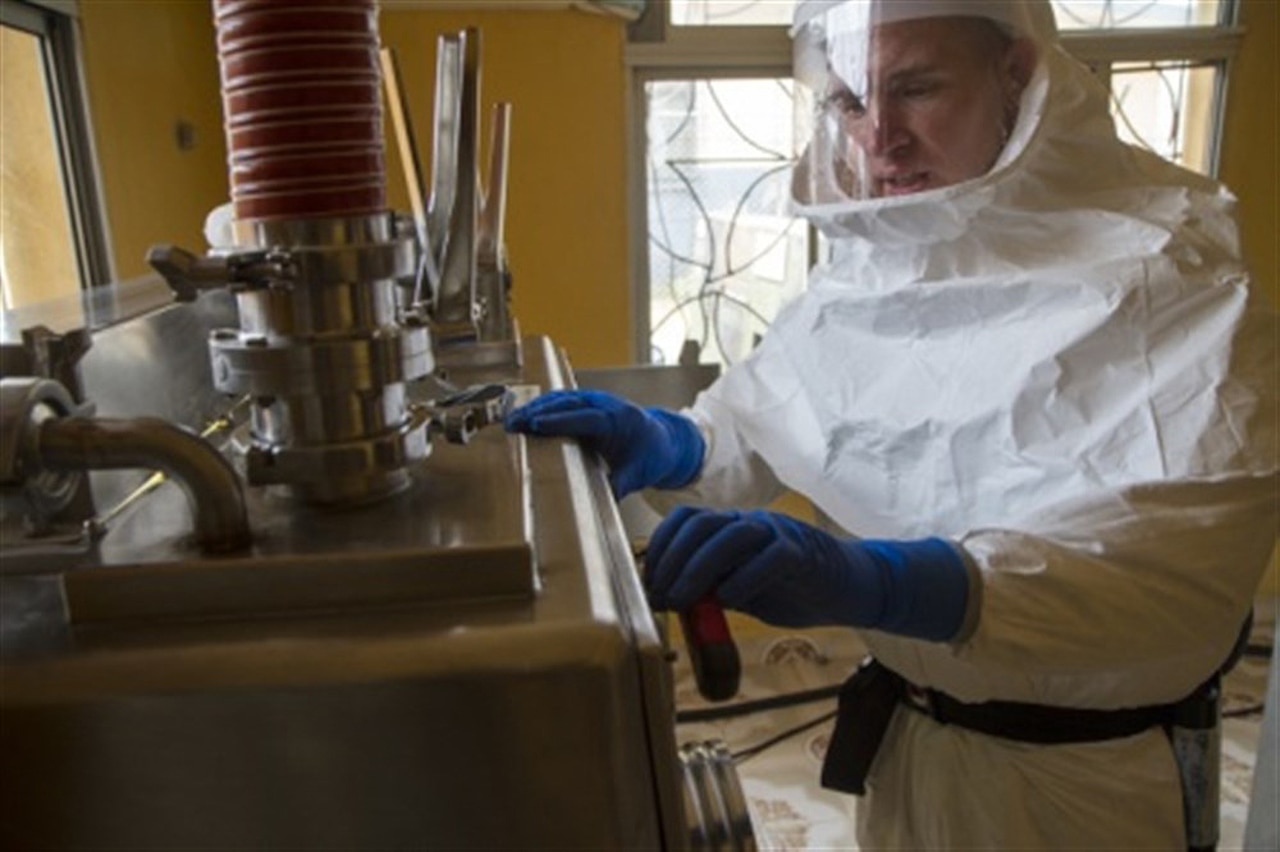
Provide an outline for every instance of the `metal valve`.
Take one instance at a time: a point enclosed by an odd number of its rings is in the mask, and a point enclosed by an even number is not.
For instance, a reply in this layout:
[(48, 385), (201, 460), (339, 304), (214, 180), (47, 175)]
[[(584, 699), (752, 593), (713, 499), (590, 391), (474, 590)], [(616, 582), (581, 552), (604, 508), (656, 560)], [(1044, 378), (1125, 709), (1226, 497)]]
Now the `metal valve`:
[(228, 285), (265, 286), (273, 281), (292, 280), (296, 273), (295, 265), (289, 252), (280, 249), (258, 250), (226, 255), (198, 256), (169, 243), (150, 247), (146, 260), (167, 282), (180, 302), (193, 302), (202, 290), (219, 289)]
[(508, 386), (500, 384), (485, 384), (469, 387), (431, 402), (429, 406), (432, 412), (432, 428), (452, 443), (467, 444), (479, 429), (502, 421), (512, 406), (515, 396)]

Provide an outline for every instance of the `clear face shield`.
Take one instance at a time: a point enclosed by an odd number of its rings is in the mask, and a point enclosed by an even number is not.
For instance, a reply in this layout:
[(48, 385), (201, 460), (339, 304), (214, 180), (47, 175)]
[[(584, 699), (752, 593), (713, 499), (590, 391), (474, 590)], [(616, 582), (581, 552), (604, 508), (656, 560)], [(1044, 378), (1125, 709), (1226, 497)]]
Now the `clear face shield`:
[(1036, 52), (1025, 35), (1030, 32), (1027, 4), (1019, 0), (821, 0), (801, 3), (797, 9), (793, 51), (800, 153), (793, 180), (794, 200), (803, 207), (824, 206), (914, 194), (957, 184), (986, 174), (997, 161), (1017, 117), (1020, 95), (1034, 69)]

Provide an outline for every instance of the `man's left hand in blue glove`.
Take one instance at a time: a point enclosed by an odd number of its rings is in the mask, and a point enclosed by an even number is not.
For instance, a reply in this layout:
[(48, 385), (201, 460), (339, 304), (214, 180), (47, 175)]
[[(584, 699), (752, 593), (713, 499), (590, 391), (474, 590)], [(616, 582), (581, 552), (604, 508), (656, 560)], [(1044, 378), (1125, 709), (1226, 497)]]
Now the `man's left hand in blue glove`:
[(637, 490), (651, 487), (673, 489), (689, 484), (699, 474), (705, 450), (703, 438), (693, 421), (681, 414), (654, 407), (641, 407), (617, 395), (594, 390), (556, 390), (544, 394), (510, 413), (505, 420), (506, 430), (541, 436), (578, 437), (586, 448), (598, 453), (608, 466), (610, 483), (617, 500)]
[(767, 511), (735, 512), (680, 507), (663, 520), (649, 541), (644, 582), (653, 608), (684, 611), (709, 594), (726, 606), (755, 616), (768, 623), (790, 627), (837, 625), (869, 628), (934, 641), (947, 641), (957, 636), (965, 622), (969, 595), (969, 572), (953, 545), (935, 538), (913, 541), (844, 540), (787, 516)]

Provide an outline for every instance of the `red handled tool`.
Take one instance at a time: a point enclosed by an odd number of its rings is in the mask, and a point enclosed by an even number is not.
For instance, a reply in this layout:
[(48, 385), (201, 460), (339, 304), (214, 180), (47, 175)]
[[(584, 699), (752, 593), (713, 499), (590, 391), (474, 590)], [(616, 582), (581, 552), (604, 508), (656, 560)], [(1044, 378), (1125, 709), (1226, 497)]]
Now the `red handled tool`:
[(736, 695), (739, 689), (741, 668), (738, 650), (733, 640), (723, 608), (715, 598), (709, 595), (694, 604), (690, 609), (680, 613), (680, 620), (691, 665), (700, 694), (708, 701), (725, 701)]

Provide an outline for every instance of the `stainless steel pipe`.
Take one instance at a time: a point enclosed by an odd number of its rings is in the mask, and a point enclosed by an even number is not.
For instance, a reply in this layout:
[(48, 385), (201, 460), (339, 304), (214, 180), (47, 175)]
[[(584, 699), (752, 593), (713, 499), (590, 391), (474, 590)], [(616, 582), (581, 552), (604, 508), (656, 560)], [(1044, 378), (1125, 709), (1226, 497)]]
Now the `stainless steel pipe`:
[(205, 552), (230, 552), (248, 547), (251, 537), (242, 485), (232, 466), (214, 447), (184, 427), (158, 418), (114, 419), (60, 418), (41, 422), (32, 448), (39, 465), (55, 470), (78, 470), (137, 469), (159, 470), (179, 484), (191, 505), (197, 542)]

